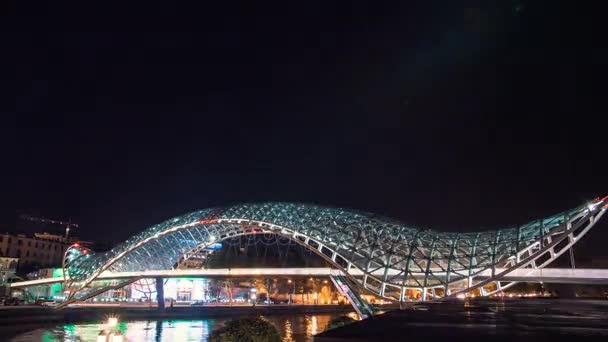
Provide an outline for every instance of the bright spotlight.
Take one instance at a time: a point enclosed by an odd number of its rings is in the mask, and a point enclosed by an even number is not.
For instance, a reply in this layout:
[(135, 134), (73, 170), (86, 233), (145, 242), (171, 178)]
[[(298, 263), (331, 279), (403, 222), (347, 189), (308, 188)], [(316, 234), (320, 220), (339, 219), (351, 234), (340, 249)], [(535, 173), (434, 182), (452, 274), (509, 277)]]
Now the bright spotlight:
[(107, 321), (107, 325), (111, 327), (112, 327), (116, 326), (118, 322), (118, 318), (116, 317), (109, 317)]

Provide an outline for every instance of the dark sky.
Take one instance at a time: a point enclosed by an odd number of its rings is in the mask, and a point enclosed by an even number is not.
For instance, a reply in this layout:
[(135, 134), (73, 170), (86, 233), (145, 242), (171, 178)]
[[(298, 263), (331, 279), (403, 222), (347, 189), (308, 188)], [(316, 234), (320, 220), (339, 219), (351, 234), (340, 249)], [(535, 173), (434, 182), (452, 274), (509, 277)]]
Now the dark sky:
[[(607, 49), (598, 29), (604, 21), (591, 15), (598, 10), (560, 1), (455, 1), (385, 2), (284, 2), (280, 5), (255, 5), (250, 1), (187, 7), (177, 2), (147, 3), (120, 7), (78, 8), (55, 2), (31, 9), (18, 2), (2, 7), (4, 22), (13, 24), (3, 35), (3, 103), (9, 103), (1, 118), (2, 178), (0, 221), (6, 231), (25, 226), (16, 218), (23, 213), (54, 218), (71, 218), (82, 225), (77, 235), (89, 239), (115, 242), (164, 219), (200, 208), (252, 201), (294, 201), (355, 208), (394, 217), (411, 224), (443, 230), (469, 231), (518, 223), (568, 209), (607, 192), (606, 131), (601, 118), (606, 112)], [(597, 227), (584, 243), (602, 253), (600, 241), (608, 239), (608, 223)]]

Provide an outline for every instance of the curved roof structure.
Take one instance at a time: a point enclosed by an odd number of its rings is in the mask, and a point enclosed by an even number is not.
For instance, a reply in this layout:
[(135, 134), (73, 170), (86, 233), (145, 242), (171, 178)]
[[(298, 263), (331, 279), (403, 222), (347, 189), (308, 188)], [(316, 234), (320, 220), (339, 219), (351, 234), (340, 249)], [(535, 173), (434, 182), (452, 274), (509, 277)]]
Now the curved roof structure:
[[(452, 286), (464, 282), (467, 290), (497, 281), (500, 277), (500, 271), (517, 267), (542, 267), (565, 251), (600, 218), (606, 208), (607, 198), (603, 199), (545, 218), (499, 230), (470, 233), (445, 233), (432, 230), (414, 228), (377, 215), (345, 209), (290, 203), (255, 203), (200, 210), (162, 222), (143, 231), (106, 253), (95, 254), (80, 248), (69, 248), (63, 261), (69, 278), (69, 286), (76, 293), (105, 271), (132, 271), (172, 269), (187, 255), (223, 240), (248, 234), (275, 234), (288, 238), (313, 250), (346, 274), (353, 268), (363, 271), (364, 277), (355, 280), (364, 288), (385, 297), (403, 299), (408, 288), (422, 291), (423, 297), (438, 296), (436, 290), (442, 290), (444, 296), (453, 293)], [(470, 279), (488, 269), (492, 270), (492, 278), (473, 284)], [(549, 255), (549, 260), (542, 259)]]

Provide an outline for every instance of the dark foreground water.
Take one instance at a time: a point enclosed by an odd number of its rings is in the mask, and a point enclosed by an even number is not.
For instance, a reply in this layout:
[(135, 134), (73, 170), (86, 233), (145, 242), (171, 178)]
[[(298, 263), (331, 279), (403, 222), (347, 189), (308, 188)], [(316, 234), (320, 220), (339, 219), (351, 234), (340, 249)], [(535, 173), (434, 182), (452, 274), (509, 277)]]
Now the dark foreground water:
[(531, 299), (519, 300), (495, 300), (451, 301), (447, 302), (418, 304), (405, 310), (397, 310), (341, 328), (329, 330), (315, 337), (315, 342), (321, 342), (339, 339), (358, 341), (410, 341), (414, 340), (437, 341), (517, 341), (521, 342), (528, 341), (536, 342), (545, 341), (608, 341), (608, 300), (577, 300)]
[[(183, 320), (149, 321), (118, 322), (116, 328), (120, 330), (129, 342), (165, 341), (177, 342), (186, 341), (206, 341), (211, 331), (219, 327), (230, 318)], [(283, 342), (294, 341), (312, 341), (312, 336), (325, 330), (330, 320), (345, 314), (337, 313), (335, 314), (307, 314), (270, 316), (264, 317), (277, 327), (283, 337)], [(36, 329), (13, 338), (12, 342), (39, 341), (45, 342), (58, 341), (95, 341), (99, 332), (107, 327), (106, 322), (91, 324), (68, 324), (47, 328)]]

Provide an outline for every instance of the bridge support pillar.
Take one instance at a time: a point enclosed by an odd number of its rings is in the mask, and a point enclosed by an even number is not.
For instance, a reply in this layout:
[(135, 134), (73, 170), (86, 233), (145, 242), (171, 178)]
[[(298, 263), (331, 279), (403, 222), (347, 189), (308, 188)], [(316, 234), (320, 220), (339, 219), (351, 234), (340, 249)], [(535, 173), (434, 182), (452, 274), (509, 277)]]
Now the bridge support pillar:
[(157, 297), (158, 309), (163, 309), (165, 308), (164, 295), (164, 289), (163, 284), (164, 286), (163, 278), (159, 277), (158, 276), (155, 280), (156, 291)]

